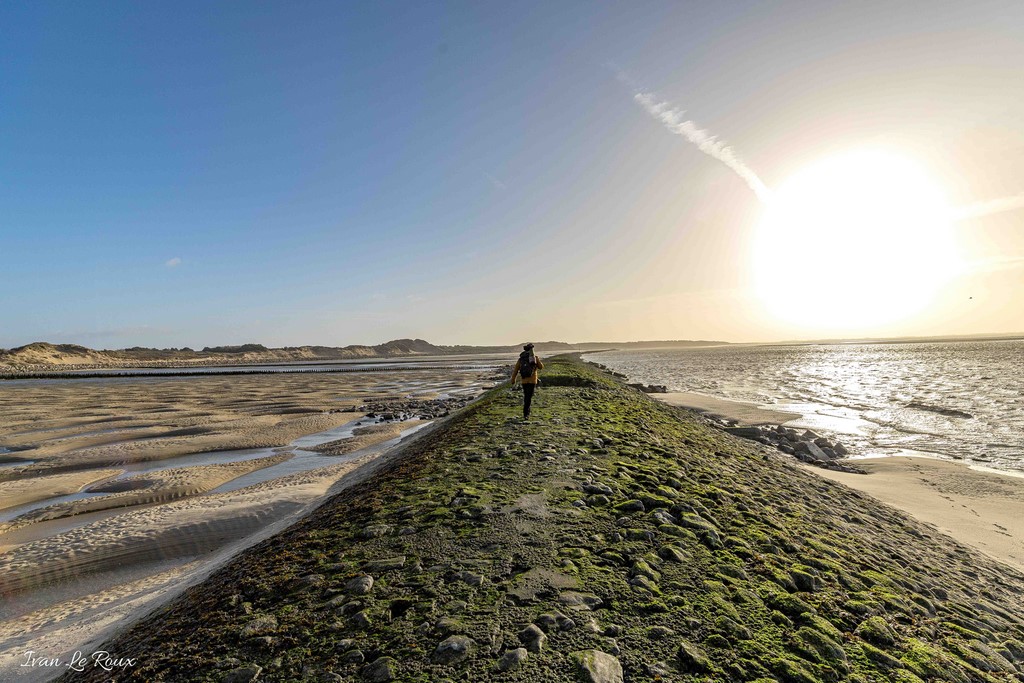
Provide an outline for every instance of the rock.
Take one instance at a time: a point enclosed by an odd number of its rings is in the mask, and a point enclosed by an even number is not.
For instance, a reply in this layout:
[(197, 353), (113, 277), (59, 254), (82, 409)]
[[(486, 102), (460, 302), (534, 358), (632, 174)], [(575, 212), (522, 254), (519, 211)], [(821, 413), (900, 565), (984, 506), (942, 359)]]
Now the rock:
[(626, 513), (631, 512), (645, 512), (646, 509), (643, 503), (639, 500), (635, 499), (631, 499), (615, 505), (613, 509), (618, 512)]
[(813, 592), (819, 589), (818, 582), (816, 577), (807, 571), (799, 569), (791, 569), (790, 574), (793, 582), (799, 591), (808, 592)]
[(642, 575), (638, 575), (629, 580), (629, 584), (655, 595), (660, 592), (655, 583), (646, 576)]
[(813, 442), (822, 449), (826, 448), (830, 448), (832, 444), (827, 438), (823, 437), (819, 437), (815, 439), (814, 438)]
[(812, 442), (821, 436), (810, 430), (806, 430), (800, 437), (801, 439)]
[(679, 522), (675, 517), (661, 509), (659, 509), (654, 511), (651, 516), (661, 524), (675, 524)]
[(240, 638), (249, 638), (274, 632), (278, 627), (277, 619), (271, 615), (259, 615), (244, 626), (239, 633)]
[(472, 586), (481, 586), (485, 578), (482, 575), (467, 571), (462, 571), (456, 575), (456, 579)]
[(365, 661), (365, 656), (363, 652), (357, 649), (356, 649), (345, 652), (341, 659), (343, 663), (360, 665)]
[(836, 441), (833, 445), (833, 449), (837, 455), (841, 456), (845, 456), (849, 454), (849, 450), (840, 442)]
[(556, 627), (556, 619), (554, 615), (545, 613), (535, 619), (534, 623), (544, 631), (549, 632)]
[(369, 593), (372, 589), (374, 582), (373, 576), (363, 574), (352, 579), (345, 584), (345, 589), (348, 593), (356, 595), (363, 595)]
[(322, 588), (326, 582), (326, 578), (321, 574), (311, 574), (292, 580), (288, 585), (289, 592), (300, 592), (313, 589)]
[(561, 631), (569, 631), (576, 628), (576, 623), (574, 620), (560, 612), (555, 613), (556, 624)]
[(881, 616), (873, 616), (865, 620), (858, 625), (854, 632), (858, 636), (867, 641), (875, 645), (882, 647), (890, 647), (894, 645), (896, 641), (896, 637), (888, 623)]
[(375, 525), (369, 525), (363, 528), (357, 535), (360, 539), (372, 539), (387, 535), (392, 531), (392, 526), (385, 524), (379, 524)]
[(384, 656), (378, 658), (363, 668), (362, 675), (369, 683), (386, 683), (396, 678), (397, 662), (391, 657)]
[(688, 557), (682, 550), (675, 546), (663, 546), (658, 552), (659, 556), (666, 560), (679, 563), (683, 563), (687, 561)]
[(676, 656), (682, 670), (686, 672), (698, 673), (711, 670), (712, 665), (703, 649), (694, 644), (684, 640), (685, 641), (681, 641)]
[(659, 625), (651, 626), (647, 631), (647, 637), (653, 640), (660, 640), (665, 638), (674, 634), (673, 630), (667, 627)]
[(585, 650), (569, 654), (571, 658), (576, 662), (580, 676), (589, 683), (623, 683), (623, 672), (621, 664), (617, 658), (599, 650)]
[(806, 445), (806, 452), (815, 462), (827, 462), (829, 459), (821, 449), (817, 445), (812, 442), (804, 442)]
[(248, 683), (257, 679), (263, 670), (261, 666), (254, 665), (237, 668), (228, 672), (223, 679), (223, 683)]
[(468, 657), (475, 648), (476, 644), (471, 638), (461, 635), (454, 635), (447, 638), (440, 643), (435, 650), (432, 656), (432, 661), (441, 664), (449, 664), (461, 661)]
[[(353, 601), (347, 602), (341, 605), (338, 611), (342, 616), (345, 616), (361, 610), (363, 606), (362, 602), (354, 599)], [(347, 599), (347, 596), (338, 596), (338, 598), (342, 600)], [(333, 599), (331, 602), (335, 602)]]
[(277, 646), (278, 639), (272, 636), (258, 636), (248, 640), (246, 643), (247, 648), (252, 651), (268, 651)]
[(520, 647), (506, 652), (499, 660), (496, 666), (497, 670), (502, 672), (518, 668), (528, 657), (528, 651), (524, 648)]
[(547, 637), (540, 627), (535, 624), (530, 624), (518, 634), (520, 640), (526, 647), (529, 651), (537, 653), (542, 651), (546, 642)]
[(463, 633), (466, 628), (465, 624), (454, 618), (450, 617), (441, 617), (433, 625), (434, 630), (444, 636)]
[(383, 572), (401, 569), (405, 566), (406, 556), (396, 556), (396, 557), (374, 560), (367, 563), (363, 568), (368, 572), (378, 574)]
[(365, 610), (356, 613), (350, 618), (349, 622), (354, 628), (365, 629), (369, 627), (372, 623), (372, 622)]
[(742, 438), (753, 439), (763, 436), (761, 429), (759, 427), (745, 426), (739, 427), (729, 427), (725, 428), (726, 432), (735, 436), (738, 436)]

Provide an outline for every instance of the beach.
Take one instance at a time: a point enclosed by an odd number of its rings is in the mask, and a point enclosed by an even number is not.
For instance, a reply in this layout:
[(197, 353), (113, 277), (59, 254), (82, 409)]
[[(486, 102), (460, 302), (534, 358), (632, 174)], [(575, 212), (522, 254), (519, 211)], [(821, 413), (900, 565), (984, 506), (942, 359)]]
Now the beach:
[(242, 549), (285, 528), (317, 506), (325, 496), (361, 480), (406, 437), (469, 400), (493, 382), (492, 373), (453, 368), (446, 372), (430, 371), (286, 374), (23, 381), (5, 382), (0, 422), (0, 443), (7, 451), (0, 475), (0, 592), (5, 596), (0, 614), (0, 672), (13, 672), (20, 681), (47, 680), (57, 673), (43, 668), (15, 666), (26, 649), (63, 656), (96, 643), (198, 580)]
[(1024, 572), (1024, 477), (973, 469), (966, 464), (921, 457), (886, 457), (854, 460), (854, 464), (868, 474), (838, 472), (814, 467), (805, 467), (811, 472), (868, 494), (885, 503), (910, 514), (919, 520), (954, 538)]

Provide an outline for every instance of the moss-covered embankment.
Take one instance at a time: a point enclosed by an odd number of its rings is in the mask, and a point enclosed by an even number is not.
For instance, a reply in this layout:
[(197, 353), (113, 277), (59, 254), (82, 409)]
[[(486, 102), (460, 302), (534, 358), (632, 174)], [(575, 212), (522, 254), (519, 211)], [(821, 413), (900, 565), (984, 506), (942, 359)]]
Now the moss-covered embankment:
[(801, 471), (774, 452), (710, 428), (694, 417), (663, 405), (578, 360), (563, 358), (548, 363), (532, 422), (519, 422), (519, 395), (500, 387), (421, 441), (371, 482), (345, 490), (299, 524), (250, 550), (205, 582), (105, 647), (114, 657), (137, 657), (137, 665), (121, 674), (90, 670), (72, 680), (159, 680), (548, 681), (836, 681), (1024, 681), (1024, 577), (856, 492)]

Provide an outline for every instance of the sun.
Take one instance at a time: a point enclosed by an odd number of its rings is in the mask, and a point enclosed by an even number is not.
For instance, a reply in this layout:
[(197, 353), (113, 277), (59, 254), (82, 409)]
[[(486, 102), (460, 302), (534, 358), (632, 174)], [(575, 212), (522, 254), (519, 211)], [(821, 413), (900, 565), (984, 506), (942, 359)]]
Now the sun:
[(809, 165), (785, 181), (768, 198), (754, 239), (753, 270), (757, 294), (774, 315), (811, 331), (871, 334), (873, 328), (918, 314), (929, 304), (939, 289), (960, 269), (953, 237), (952, 215), (938, 186), (918, 164), (903, 156), (879, 150), (858, 150), (830, 157)]

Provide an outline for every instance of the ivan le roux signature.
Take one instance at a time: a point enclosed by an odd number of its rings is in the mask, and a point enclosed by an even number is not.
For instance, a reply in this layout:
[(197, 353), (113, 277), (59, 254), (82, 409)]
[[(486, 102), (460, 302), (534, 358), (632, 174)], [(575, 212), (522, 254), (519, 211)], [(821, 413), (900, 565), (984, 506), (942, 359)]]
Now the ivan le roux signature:
[(133, 658), (115, 658), (105, 651), (97, 651), (88, 656), (84, 655), (81, 651), (75, 651), (69, 662), (63, 663), (60, 658), (36, 656), (35, 650), (28, 650), (25, 654), (25, 661), (19, 666), (24, 667), (51, 667), (64, 666), (75, 671), (82, 672), (91, 661), (93, 665), (106, 671), (111, 671), (116, 668), (122, 668), (135, 666), (137, 660)]

